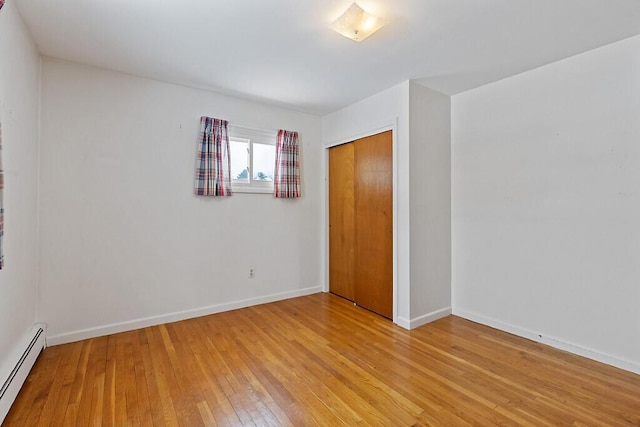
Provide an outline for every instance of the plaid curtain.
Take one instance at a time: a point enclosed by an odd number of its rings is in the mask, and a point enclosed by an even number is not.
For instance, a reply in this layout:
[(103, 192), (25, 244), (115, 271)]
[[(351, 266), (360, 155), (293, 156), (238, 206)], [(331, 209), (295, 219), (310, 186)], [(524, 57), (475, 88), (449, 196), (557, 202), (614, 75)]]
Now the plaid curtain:
[(2, 133), (1, 122), (0, 124), (0, 268), (1, 270), (4, 266), (3, 238), (4, 230), (4, 220), (3, 197), (4, 182), (3, 175), (2, 158), (1, 154), (2, 150)]
[(279, 130), (277, 139), (275, 171), (274, 186), (274, 197), (279, 198), (297, 198), (301, 196), (300, 189), (299, 145), (298, 144), (298, 133), (284, 130)]
[(228, 130), (228, 122), (224, 120), (206, 117), (201, 117), (201, 127), (197, 160), (195, 182), (195, 194), (207, 196), (231, 196), (230, 158), (230, 154)]
[(5, 0), (0, 0), (0, 9), (4, 6)]

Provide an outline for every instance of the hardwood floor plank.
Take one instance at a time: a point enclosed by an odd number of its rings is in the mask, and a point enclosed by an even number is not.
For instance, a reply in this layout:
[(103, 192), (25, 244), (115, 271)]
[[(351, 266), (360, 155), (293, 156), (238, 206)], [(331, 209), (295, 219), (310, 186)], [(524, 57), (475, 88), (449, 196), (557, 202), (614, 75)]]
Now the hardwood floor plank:
[(146, 427), (153, 426), (153, 419), (151, 409), (149, 387), (145, 373), (143, 350), (144, 333), (140, 331), (134, 331), (131, 340), (131, 357), (133, 360), (133, 370), (135, 389), (139, 409), (138, 413), (140, 425)]
[(116, 358), (116, 342), (117, 336), (113, 336), (108, 340), (107, 350), (105, 380), (105, 389), (103, 394), (104, 402), (103, 404), (106, 409), (103, 421), (103, 425), (108, 426), (116, 426), (116, 409), (117, 405), (116, 396), (116, 368), (118, 362)]
[[(77, 414), (78, 410), (77, 408), (77, 404), (73, 403), (66, 408), (66, 410), (64, 419), (62, 425), (66, 427), (73, 427), (78, 425), (77, 420)], [(51, 420), (55, 422), (60, 421), (58, 420)]]
[[(300, 343), (293, 348), (297, 351), (293, 354), (300, 360), (309, 360), (314, 362), (305, 364), (317, 380), (326, 384), (352, 406), (365, 410), (364, 414), (373, 414), (377, 412), (385, 414), (383, 418), (368, 419), (370, 423), (377, 422), (405, 425), (410, 425), (416, 421), (410, 412), (419, 413), (423, 411), (403, 398), (401, 403), (394, 399), (397, 395), (390, 397), (395, 393), (380, 393), (381, 388), (385, 388), (383, 382), (376, 382), (362, 374), (358, 375), (358, 369), (355, 364), (348, 368), (349, 361), (344, 359), (342, 355), (327, 347), (320, 353), (311, 352), (313, 338), (306, 336), (305, 331), (300, 330), (298, 339)], [(372, 408), (376, 407), (376, 411), (366, 411), (366, 408)], [(326, 362), (338, 360), (339, 364)]]
[(217, 423), (206, 401), (197, 402), (197, 406), (206, 427), (217, 427)]
[(192, 382), (189, 379), (189, 370), (191, 358), (187, 357), (183, 359), (179, 357), (176, 348), (180, 349), (180, 337), (175, 333), (175, 329), (178, 324), (162, 325), (158, 327), (167, 358), (167, 368), (172, 372), (171, 378), (175, 380), (175, 385), (171, 390), (172, 401), (177, 413), (180, 425), (195, 426), (203, 426), (203, 421), (199, 414), (196, 403), (202, 400), (200, 396), (194, 396), (194, 390), (191, 386)]
[(123, 350), (122, 354), (123, 358), (121, 365), (124, 369), (126, 373), (126, 380), (124, 383), (124, 393), (125, 403), (127, 408), (125, 420), (125, 425), (134, 426), (140, 426), (140, 417), (139, 413), (140, 409), (137, 396), (137, 391), (135, 383), (135, 369), (133, 351), (133, 346), (130, 334), (124, 335), (125, 339), (123, 345)]
[[(164, 417), (164, 412), (157, 379), (157, 375), (154, 369), (148, 335), (148, 329), (139, 330), (138, 338), (139, 338), (142, 362), (142, 368), (145, 376), (146, 388), (146, 392), (150, 405), (150, 412), (152, 417), (151, 421), (153, 426), (165, 426)], [(145, 394), (145, 388), (143, 384), (138, 387), (139, 393)]]
[[(290, 396), (301, 402), (306, 402), (310, 407), (312, 417), (318, 417), (319, 420), (326, 419), (333, 416), (331, 409), (325, 402), (318, 398), (318, 394), (326, 394), (325, 385), (318, 385), (320, 390), (314, 390), (315, 387), (310, 387), (307, 378), (306, 368), (300, 364), (296, 364), (289, 352), (283, 352), (277, 342), (289, 341), (289, 337), (282, 340), (278, 333), (270, 337), (262, 333), (259, 340), (266, 345), (258, 346), (250, 346), (249, 350), (241, 340), (235, 339), (234, 348), (246, 348), (245, 353), (250, 354), (254, 352), (258, 353), (262, 352), (262, 359), (270, 361), (267, 365), (272, 373), (275, 375), (288, 391)], [(239, 330), (236, 328), (234, 335), (244, 334), (246, 330)], [(285, 336), (289, 334), (286, 327), (282, 332)], [(241, 321), (241, 319), (234, 319), (233, 324)], [(247, 343), (252, 342), (258, 338), (254, 337), (253, 340), (248, 340)]]
[(108, 346), (108, 342), (111, 337), (112, 336), (96, 338), (88, 349), (88, 356), (86, 360), (86, 368), (84, 373), (79, 375), (76, 381), (81, 382), (76, 389), (78, 390), (77, 413), (77, 419), (78, 425), (94, 425), (91, 415), (95, 408), (94, 394), (96, 393), (96, 381), (101, 374), (100, 370), (106, 371), (106, 361)]
[[(92, 353), (92, 347), (99, 339), (94, 340), (87, 340), (80, 343), (82, 346), (82, 354), (78, 368), (74, 377), (74, 385), (71, 396), (70, 403), (75, 404), (79, 404), (83, 394), (84, 388), (86, 384), (85, 379), (87, 378), (89, 362), (89, 359)], [(60, 347), (67, 347), (74, 344), (68, 344)]]
[(162, 414), (162, 425), (169, 427), (174, 427), (179, 425), (178, 419), (179, 415), (174, 405), (173, 395), (177, 395), (178, 386), (175, 379), (173, 371), (169, 365), (168, 358), (162, 340), (160, 328), (165, 325), (161, 325), (158, 327), (147, 329), (147, 336), (149, 348), (152, 370), (157, 387), (159, 402), (159, 413)]
[[(65, 415), (71, 396), (73, 385), (75, 378), (83, 347), (81, 343), (74, 343), (69, 345), (69, 353), (67, 358), (61, 359), (61, 363), (56, 377), (60, 377), (62, 381), (62, 387), (56, 398), (55, 404), (52, 405), (54, 411), (53, 415), (46, 417), (41, 417), (41, 424), (54, 426), (52, 422), (47, 423), (42, 421), (47, 419), (52, 420), (57, 420), (64, 419)], [(48, 394), (53, 397), (53, 392)]]
[(619, 426), (640, 425), (640, 376), (455, 317), (450, 316), (409, 332), (332, 294), (319, 294), (48, 348), (40, 356), (2, 426), (279, 426), (375, 425), (386, 426), (558, 426)]
[[(60, 353), (49, 359), (45, 357), (41, 364), (39, 359), (28, 377), (23, 388), (18, 395), (13, 405), (22, 405), (31, 408), (31, 410), (17, 415), (16, 425), (36, 425), (39, 421), (42, 409), (49, 397), (54, 398), (56, 396), (50, 395), (49, 391), (52, 387), (54, 379), (58, 373), (58, 368), (61, 363)], [(38, 372), (34, 372), (36, 367), (40, 367)], [(29, 387), (32, 383), (39, 387)], [(49, 370), (44, 373), (44, 369)], [(43, 425), (46, 421), (47, 420), (43, 420)]]
[[(293, 394), (289, 389), (292, 396), (303, 385), (308, 392), (307, 396), (323, 403), (326, 408), (334, 414), (340, 413), (342, 416), (338, 417), (346, 424), (356, 424), (362, 421), (360, 417), (346, 405), (335, 394), (335, 390), (330, 389), (330, 384), (317, 382), (312, 372), (313, 367), (311, 361), (303, 357), (293, 347), (289, 346), (289, 351), (285, 353), (281, 352), (268, 352), (264, 354), (264, 357), (272, 361), (273, 369), (277, 371), (279, 375), (286, 376), (291, 373), (295, 375), (286, 380), (287, 384), (296, 384), (291, 388), (296, 388)], [(262, 336), (244, 341), (238, 340), (237, 345), (245, 349), (247, 353), (257, 351), (266, 344), (273, 344), (268, 336)], [(295, 359), (300, 366), (292, 371), (290, 367), (294, 364)], [(326, 410), (321, 407), (321, 411)]]

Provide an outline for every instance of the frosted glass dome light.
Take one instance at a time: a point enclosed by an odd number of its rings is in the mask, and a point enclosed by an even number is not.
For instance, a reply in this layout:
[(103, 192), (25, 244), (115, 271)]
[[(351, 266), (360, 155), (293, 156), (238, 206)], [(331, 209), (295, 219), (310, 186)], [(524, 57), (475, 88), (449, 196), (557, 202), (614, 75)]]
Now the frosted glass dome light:
[(330, 28), (342, 35), (355, 41), (359, 42), (365, 39), (378, 30), (384, 25), (379, 18), (368, 13), (355, 2), (338, 18), (331, 24)]

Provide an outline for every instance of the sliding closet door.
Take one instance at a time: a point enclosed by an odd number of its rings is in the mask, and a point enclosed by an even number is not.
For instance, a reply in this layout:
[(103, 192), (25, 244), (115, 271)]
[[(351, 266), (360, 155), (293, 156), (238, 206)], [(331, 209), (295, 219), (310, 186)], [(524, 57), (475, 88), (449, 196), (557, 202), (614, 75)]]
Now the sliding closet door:
[(393, 192), (392, 165), (392, 135), (390, 131), (358, 140), (355, 145), (355, 294), (355, 303), (391, 319), (393, 315), (393, 234), (392, 202)]
[(329, 255), (330, 271), (329, 275), (330, 291), (355, 302), (355, 283), (354, 279), (355, 271), (355, 229), (354, 208), (355, 204), (354, 191), (354, 143), (348, 143), (329, 149), (329, 236), (330, 246)]
[(350, 300), (363, 307), (389, 318), (393, 316), (393, 263), (392, 202), (393, 193), (392, 164), (392, 135), (390, 131), (329, 149), (329, 275), (330, 291)]

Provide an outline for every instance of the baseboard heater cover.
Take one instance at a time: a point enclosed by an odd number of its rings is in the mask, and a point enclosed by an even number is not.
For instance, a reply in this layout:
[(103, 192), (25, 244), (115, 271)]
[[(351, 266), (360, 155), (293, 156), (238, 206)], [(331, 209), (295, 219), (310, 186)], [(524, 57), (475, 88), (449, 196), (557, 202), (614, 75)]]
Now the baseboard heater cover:
[(27, 377), (42, 350), (46, 347), (46, 342), (45, 325), (38, 324), (33, 327), (32, 333), (25, 341), (25, 349), (19, 357), (14, 367), (3, 380), (0, 390), (0, 425), (3, 422)]

